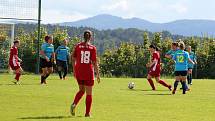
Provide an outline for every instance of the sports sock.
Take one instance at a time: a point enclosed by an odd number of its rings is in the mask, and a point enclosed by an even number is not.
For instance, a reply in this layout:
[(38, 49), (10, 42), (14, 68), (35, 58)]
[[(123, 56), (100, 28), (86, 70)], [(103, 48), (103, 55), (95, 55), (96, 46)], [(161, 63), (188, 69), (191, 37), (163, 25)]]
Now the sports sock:
[(166, 87), (170, 87), (169, 86), (165, 81), (161, 80), (159, 80), (158, 83), (160, 83), (162, 85)]
[(16, 73), (16, 74), (15, 78), (18, 82), (21, 75), (20, 73)]
[(47, 74), (44, 79), (45, 81), (49, 76), (50, 74)]
[(186, 92), (187, 88), (186, 82), (184, 81), (182, 82), (183, 94), (187, 93)]
[(187, 79), (189, 85), (190, 83), (190, 74), (188, 74)]
[(92, 102), (92, 95), (87, 95), (86, 98), (86, 114), (84, 115), (89, 115), (90, 113)]
[(190, 74), (190, 85), (192, 82), (192, 74)]
[(77, 105), (80, 100), (84, 94), (84, 92), (83, 91), (79, 91), (76, 95), (74, 100), (73, 103), (73, 104)]
[(155, 87), (153, 82), (152, 79), (148, 79), (148, 81), (153, 90), (155, 90)]
[(64, 71), (63, 79), (64, 78), (65, 78), (67, 74), (67, 71)]
[(44, 83), (45, 77), (46, 76), (41, 76), (41, 84)]
[(179, 81), (176, 80), (174, 83), (174, 90), (176, 90), (178, 85)]
[(58, 73), (61, 80), (62, 78), (62, 76), (61, 71), (58, 71)]

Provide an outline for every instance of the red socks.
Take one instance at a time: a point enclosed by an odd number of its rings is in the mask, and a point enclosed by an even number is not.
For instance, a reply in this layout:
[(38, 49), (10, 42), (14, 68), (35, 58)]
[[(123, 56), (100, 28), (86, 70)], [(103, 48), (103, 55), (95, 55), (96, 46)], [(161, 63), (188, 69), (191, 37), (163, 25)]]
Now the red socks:
[(165, 81), (161, 80), (160, 79), (159, 83), (164, 86), (169, 88), (169, 86)]
[(15, 78), (18, 82), (21, 75), (20, 73), (16, 73), (16, 74)]
[(154, 91), (155, 89), (155, 87), (153, 82), (152, 79), (148, 79), (148, 81), (151, 86)]
[(84, 94), (84, 92), (82, 91), (80, 91), (76, 94), (73, 104), (77, 105), (80, 100)]
[(84, 115), (89, 115), (91, 109), (92, 101), (92, 95), (87, 95), (86, 98), (86, 114)]

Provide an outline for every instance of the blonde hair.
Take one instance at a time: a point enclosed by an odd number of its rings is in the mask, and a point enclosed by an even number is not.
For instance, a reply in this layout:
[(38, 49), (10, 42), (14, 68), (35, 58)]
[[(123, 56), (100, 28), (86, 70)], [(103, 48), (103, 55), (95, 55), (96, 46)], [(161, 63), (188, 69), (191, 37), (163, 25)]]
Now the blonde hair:
[(181, 40), (178, 44), (180, 49), (183, 50), (185, 49), (185, 43), (182, 41)]

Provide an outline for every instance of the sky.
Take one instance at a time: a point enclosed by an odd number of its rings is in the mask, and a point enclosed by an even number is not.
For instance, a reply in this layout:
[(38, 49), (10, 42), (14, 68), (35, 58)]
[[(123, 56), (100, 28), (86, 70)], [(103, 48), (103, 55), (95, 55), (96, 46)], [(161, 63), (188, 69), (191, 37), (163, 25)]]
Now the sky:
[[(152, 22), (159, 23), (164, 23), (176, 20), (183, 19), (206, 19), (215, 20), (215, 14), (212, 12), (215, 12), (215, 0), (42, 0), (42, 23), (49, 23), (70, 22), (75, 21), (83, 19), (101, 14), (109, 14), (120, 17), (125, 18), (130, 18), (135, 17), (147, 20)], [(29, 5), (29, 1), (37, 1), (35, 0), (0, 0), (0, 18), (2, 12), (5, 15), (10, 15), (7, 13), (8, 9), (1, 6), (10, 2), (17, 5), (18, 1), (26, 1), (25, 5)], [(32, 14), (38, 12), (35, 8), (33, 13), (28, 11), (29, 16), (36, 16)], [(21, 12), (16, 12), (15, 16), (16, 15), (22, 16)], [(23, 8), (16, 9), (13, 7), (13, 9), (17, 11)], [(12, 6), (8, 4), (7, 6)]]

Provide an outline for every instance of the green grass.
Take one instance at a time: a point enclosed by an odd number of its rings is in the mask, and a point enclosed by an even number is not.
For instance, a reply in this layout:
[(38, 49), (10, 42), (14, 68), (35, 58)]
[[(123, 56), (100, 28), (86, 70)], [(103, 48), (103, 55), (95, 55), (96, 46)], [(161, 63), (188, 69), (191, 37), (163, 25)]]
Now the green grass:
[[(81, 101), (76, 111), (77, 116), (74, 117), (70, 116), (69, 108), (78, 87), (75, 80), (70, 76), (67, 81), (58, 80), (58, 76), (51, 76), (48, 80), (48, 86), (38, 84), (39, 82), (40, 76), (30, 75), (24, 75), (22, 78), (22, 85), (13, 85), (10, 80), (13, 79), (13, 75), (0, 75), (0, 121), (16, 121), (24, 120), (35, 121), (39, 120), (50, 121), (60, 120), (65, 121), (82, 121), (86, 120), (99, 121), (215, 121), (215, 88), (214, 90), (215, 80), (194, 80), (193, 82), (192, 91), (185, 95), (181, 95), (181, 91), (177, 91), (176, 95), (171, 95), (170, 91), (156, 83), (157, 91), (152, 91), (146, 79), (113, 78), (103, 78), (101, 84), (95, 83), (92, 111), (92, 118), (87, 118), (83, 117), (85, 112), (85, 96)], [(134, 90), (130, 90), (126, 87), (129, 81), (134, 81), (136, 86)], [(173, 79), (168, 79), (167, 81), (173, 84)]]

